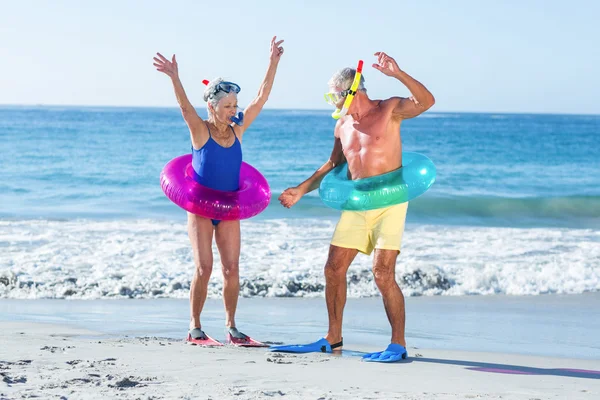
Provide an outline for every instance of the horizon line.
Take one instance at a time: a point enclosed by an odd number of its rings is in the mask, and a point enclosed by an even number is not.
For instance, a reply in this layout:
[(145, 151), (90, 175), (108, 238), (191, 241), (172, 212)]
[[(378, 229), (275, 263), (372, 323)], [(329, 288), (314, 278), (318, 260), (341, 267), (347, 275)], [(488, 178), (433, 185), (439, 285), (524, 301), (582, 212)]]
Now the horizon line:
[[(105, 108), (138, 109), (171, 109), (176, 110), (180, 108), (176, 106), (162, 106), (140, 105), (92, 105), (86, 104), (82, 105), (64, 104), (20, 104), (0, 103), (0, 108), (86, 108)], [(459, 111), (447, 110), (439, 111), (430, 109), (429, 113), (446, 114), (492, 114), (515, 115), (554, 115), (577, 116), (600, 116), (600, 113), (595, 113), (543, 112), (538, 111), (532, 112), (524, 111), (520, 112), (512, 111)], [(332, 111), (328, 108), (288, 108), (266, 107), (262, 110), (279, 111), (316, 111), (323, 112)]]

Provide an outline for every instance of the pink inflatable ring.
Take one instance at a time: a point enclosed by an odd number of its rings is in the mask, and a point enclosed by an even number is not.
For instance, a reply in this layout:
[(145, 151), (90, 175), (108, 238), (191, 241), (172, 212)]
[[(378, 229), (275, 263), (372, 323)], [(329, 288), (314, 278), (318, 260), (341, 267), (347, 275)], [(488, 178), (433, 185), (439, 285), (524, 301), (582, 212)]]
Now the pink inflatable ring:
[(240, 173), (239, 189), (233, 192), (214, 190), (199, 184), (194, 178), (195, 173), (192, 166), (192, 155), (188, 154), (172, 159), (162, 170), (160, 178), (162, 190), (170, 200), (185, 210), (203, 217), (218, 220), (238, 220), (250, 218), (262, 212), (269, 205), (271, 194), (269, 186), (263, 175), (249, 164), (242, 162)]

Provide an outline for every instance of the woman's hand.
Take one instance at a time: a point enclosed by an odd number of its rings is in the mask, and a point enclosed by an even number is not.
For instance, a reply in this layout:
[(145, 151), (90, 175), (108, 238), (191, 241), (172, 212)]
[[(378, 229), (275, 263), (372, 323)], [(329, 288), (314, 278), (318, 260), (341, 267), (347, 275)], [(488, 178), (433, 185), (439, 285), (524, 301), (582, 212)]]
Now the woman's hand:
[(153, 58), (154, 62), (153, 64), (157, 70), (164, 73), (170, 77), (174, 78), (178, 77), (178, 66), (175, 55), (172, 56), (172, 60), (170, 61), (161, 54), (157, 53), (158, 58), (156, 57)]
[(281, 45), (284, 41), (285, 40), (276, 41), (277, 36), (274, 36), (271, 41), (270, 54), (270, 58), (271, 62), (275, 62), (278, 63), (282, 55), (283, 55), (284, 49)]

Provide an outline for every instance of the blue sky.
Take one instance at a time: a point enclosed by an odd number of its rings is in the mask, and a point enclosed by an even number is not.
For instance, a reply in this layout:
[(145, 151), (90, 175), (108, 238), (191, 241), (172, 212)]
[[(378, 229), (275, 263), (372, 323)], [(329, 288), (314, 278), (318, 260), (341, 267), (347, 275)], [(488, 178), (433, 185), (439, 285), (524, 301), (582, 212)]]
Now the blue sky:
[(202, 80), (222, 76), (241, 84), (240, 104), (245, 106), (254, 96), (267, 68), (269, 40), (274, 34), (285, 40), (286, 49), (267, 108), (327, 109), (321, 95), (327, 90), (326, 82), (335, 70), (364, 59), (367, 66), (364, 73), (369, 94), (374, 98), (409, 95), (403, 85), (371, 68), (375, 51), (385, 51), (397, 60), (401, 68), (426, 85), (436, 97), (435, 111), (579, 113), (600, 114), (600, 52), (599, 1), (470, 1), (462, 0), (378, 1), (212, 1), (119, 1), (22, 0), (3, 2), (0, 17), (3, 61), (0, 65), (0, 104), (176, 106), (168, 78), (153, 69), (152, 57), (157, 50), (168, 56), (176, 52), (180, 67), (180, 75), (189, 96), (196, 106), (204, 108)]

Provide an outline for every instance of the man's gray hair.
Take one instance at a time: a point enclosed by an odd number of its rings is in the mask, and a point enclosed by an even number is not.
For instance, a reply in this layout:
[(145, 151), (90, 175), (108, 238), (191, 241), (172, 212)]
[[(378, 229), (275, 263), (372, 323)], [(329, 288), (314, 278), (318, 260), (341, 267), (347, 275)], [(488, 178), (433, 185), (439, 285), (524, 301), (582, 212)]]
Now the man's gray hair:
[[(335, 73), (331, 78), (327, 84), (332, 87), (337, 87), (344, 90), (350, 89), (356, 73), (356, 69), (347, 67), (340, 70)], [(360, 82), (357, 90), (361, 91), (366, 92), (366, 89), (364, 85), (365, 80), (363, 75), (361, 74)]]
[[(212, 105), (215, 109), (220, 100), (230, 94), (221, 90), (215, 93), (215, 90), (218, 84), (225, 81), (220, 77), (209, 82), (205, 89), (204, 94), (204, 101)], [(209, 113), (211, 112), (207, 104), (207, 109)]]

